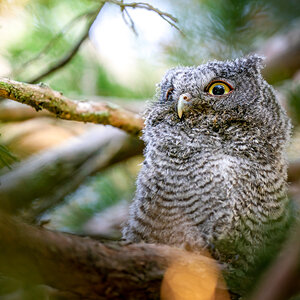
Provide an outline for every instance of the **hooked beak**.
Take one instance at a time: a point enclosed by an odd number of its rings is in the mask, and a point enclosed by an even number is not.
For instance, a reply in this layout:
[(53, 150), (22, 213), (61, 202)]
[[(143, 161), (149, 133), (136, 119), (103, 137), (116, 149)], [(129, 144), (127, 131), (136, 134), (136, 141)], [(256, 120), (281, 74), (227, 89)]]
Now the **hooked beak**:
[(180, 119), (182, 118), (183, 112), (184, 112), (186, 107), (188, 103), (192, 98), (190, 94), (188, 93), (183, 93), (185, 94), (181, 94), (178, 101), (177, 106), (177, 112)]

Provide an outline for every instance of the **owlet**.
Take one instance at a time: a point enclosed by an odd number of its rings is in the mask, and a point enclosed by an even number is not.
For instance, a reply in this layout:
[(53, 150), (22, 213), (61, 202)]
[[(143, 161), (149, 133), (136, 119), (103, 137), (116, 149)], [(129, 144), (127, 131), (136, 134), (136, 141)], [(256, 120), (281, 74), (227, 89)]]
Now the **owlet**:
[(146, 113), (146, 125), (142, 135), (146, 145), (144, 154), (145, 158), (137, 180), (137, 188), (135, 198), (131, 206), (129, 220), (123, 231), (124, 238), (129, 241), (165, 244), (188, 248), (197, 251), (206, 248), (226, 267), (230, 288), (242, 295), (252, 283), (251, 273), (258, 264), (259, 259), (267, 252), (275, 252), (280, 233), (289, 220), (288, 199), (286, 193), (287, 165), (284, 152), (289, 140), (291, 126), (289, 120), (275, 96), (273, 88), (264, 80), (260, 72), (262, 68), (262, 58), (255, 55), (230, 61), (212, 61), (197, 67), (180, 67), (169, 70), (160, 83), (156, 101), (151, 104)]

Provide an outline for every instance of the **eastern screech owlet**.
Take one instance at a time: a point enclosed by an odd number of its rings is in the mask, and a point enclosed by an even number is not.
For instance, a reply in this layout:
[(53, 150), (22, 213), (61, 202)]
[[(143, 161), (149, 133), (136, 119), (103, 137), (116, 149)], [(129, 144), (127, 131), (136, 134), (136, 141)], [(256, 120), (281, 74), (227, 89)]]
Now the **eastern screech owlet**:
[(214, 257), (227, 267), (227, 278), (231, 279), (231, 289), (242, 295), (251, 283), (250, 271), (255, 268), (262, 253), (275, 251), (279, 234), (289, 218), (288, 201), (286, 193), (287, 165), (284, 152), (289, 140), (291, 126), (289, 120), (275, 96), (273, 88), (264, 80), (260, 72), (262, 65), (262, 57), (255, 55), (231, 61), (212, 61), (197, 67), (180, 67), (169, 70), (159, 85), (157, 100), (151, 104), (146, 113), (146, 125), (142, 135), (146, 145), (144, 162), (138, 177), (136, 195), (130, 209), (130, 217), (123, 231), (124, 238), (129, 241), (165, 244), (188, 248), (195, 251), (208, 248)]

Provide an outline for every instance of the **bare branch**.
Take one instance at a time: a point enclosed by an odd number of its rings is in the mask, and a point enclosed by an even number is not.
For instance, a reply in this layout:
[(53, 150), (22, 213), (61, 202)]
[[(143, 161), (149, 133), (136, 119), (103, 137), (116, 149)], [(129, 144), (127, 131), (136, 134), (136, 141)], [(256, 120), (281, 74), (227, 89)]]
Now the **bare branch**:
[(74, 101), (67, 98), (57, 91), (52, 90), (48, 87), (43, 85), (35, 85), (23, 83), (3, 78), (0, 78), (0, 97), (11, 99), (31, 106), (38, 110), (45, 109), (62, 119), (79, 121), (84, 122), (90, 122), (98, 124), (109, 125), (122, 129), (129, 133), (137, 135), (139, 134), (144, 125), (143, 120), (140, 116), (129, 111), (127, 111), (114, 104), (95, 102)]
[(72, 59), (76, 54), (83, 43), (88, 37), (89, 35), (89, 31), (95, 20), (105, 3), (106, 2), (102, 2), (99, 8), (93, 13), (89, 22), (81, 37), (80, 38), (67, 53), (66, 55), (56, 62), (56, 63), (49, 67), (49, 69), (45, 71), (41, 74), (30, 80), (29, 83), (34, 83), (38, 82), (43, 78), (47, 76), (61, 68), (71, 61)]
[[(122, 15), (122, 17), (125, 23), (126, 23), (136, 36), (138, 36), (137, 30), (136, 30), (134, 21), (132, 19), (130, 15), (126, 9), (127, 8), (122, 9), (121, 7)], [(129, 20), (129, 22), (126, 18), (126, 15)]]
[(123, 18), (126, 24), (131, 28), (133, 32), (137, 35), (137, 33), (134, 22), (125, 7), (140, 8), (155, 12), (162, 18), (172, 26), (182, 33), (179, 27), (175, 24), (179, 21), (170, 14), (162, 11), (158, 9), (147, 3), (139, 2), (135, 3), (124, 3), (123, 1), (109, 0), (103, 0), (97, 10), (83, 14), (78, 16), (67, 24), (44, 48), (38, 55), (34, 57), (13, 73), (19, 72), (21, 68), (27, 65), (37, 59), (51, 48), (57, 39), (59, 39), (62, 34), (76, 21), (84, 16), (90, 16), (91, 19), (81, 37), (80, 38), (67, 53), (67, 54), (56, 62), (45, 71), (41, 74), (35, 77), (28, 81), (28, 83), (37, 83), (43, 78), (47, 76), (61, 68), (71, 61), (76, 54), (83, 43), (88, 37), (89, 31), (97, 16), (106, 2), (109, 2), (120, 6)]
[(106, 2), (112, 3), (120, 6), (120, 7), (122, 11), (127, 7), (134, 8), (132, 9), (139, 8), (144, 9), (155, 12), (156, 13), (163, 19), (173, 27), (177, 29), (178, 31), (182, 33), (182, 32), (178, 26), (174, 23), (177, 23), (178, 21), (175, 17), (168, 13), (162, 11), (147, 3), (142, 2), (124, 3), (123, 1), (111, 0), (107, 0)]
[[(133, 137), (127, 135), (111, 127), (110, 130), (106, 130), (106, 132), (101, 134), (102, 146), (90, 157), (77, 167), (76, 172), (74, 172), (72, 178), (70, 178), (71, 173), (69, 173), (63, 181), (56, 180), (54, 183), (54, 187), (55, 193), (48, 193), (38, 198), (38, 201), (35, 201), (34, 206), (27, 210), (25, 214), (23, 212), (22, 216), (28, 221), (35, 224), (39, 219), (40, 216), (48, 210), (60, 204), (65, 198), (69, 194), (77, 189), (88, 176), (92, 176), (98, 172), (104, 171), (108, 167), (116, 163), (123, 161), (133, 156), (142, 154), (143, 144), (141, 141)], [(70, 167), (70, 161), (69, 161), (67, 166)], [(67, 160), (67, 155), (65, 154), (65, 160)], [(98, 144), (100, 140), (98, 136)], [(26, 170), (25, 166), (22, 170)], [(87, 148), (85, 146), (82, 150)], [(85, 152), (89, 152), (86, 149)]]
[(50, 41), (46, 44), (42, 50), (15, 70), (13, 70), (11, 75), (10, 76), (10, 77), (14, 77), (21, 72), (30, 64), (34, 62), (47, 53), (53, 47), (57, 40), (59, 40), (65, 33), (71, 29), (74, 24), (75, 23), (84, 17), (91, 17), (96, 14), (99, 10), (99, 9), (91, 11), (85, 12), (77, 16), (67, 23)]

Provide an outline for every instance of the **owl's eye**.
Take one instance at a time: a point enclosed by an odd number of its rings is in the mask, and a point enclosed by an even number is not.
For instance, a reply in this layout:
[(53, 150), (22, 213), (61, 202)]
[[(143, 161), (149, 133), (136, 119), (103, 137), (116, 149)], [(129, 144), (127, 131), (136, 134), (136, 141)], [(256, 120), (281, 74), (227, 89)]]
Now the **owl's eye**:
[(214, 81), (216, 82), (212, 82), (206, 89), (207, 92), (212, 95), (218, 96), (227, 94), (233, 90), (232, 86), (229, 84), (225, 82), (221, 81)]

